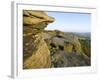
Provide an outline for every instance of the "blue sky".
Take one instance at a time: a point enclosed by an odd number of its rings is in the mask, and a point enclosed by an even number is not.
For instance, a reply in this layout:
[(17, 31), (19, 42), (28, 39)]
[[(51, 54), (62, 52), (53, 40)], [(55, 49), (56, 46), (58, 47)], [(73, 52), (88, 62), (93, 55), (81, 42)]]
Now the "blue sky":
[(90, 32), (91, 26), (91, 14), (83, 13), (74, 13), (76, 12), (73, 13), (69, 12), (71, 13), (65, 12), (67, 13), (61, 12), (46, 12), (48, 15), (55, 18), (55, 21), (54, 22), (49, 24), (46, 29), (47, 30), (56, 30), (54, 29), (60, 30), (66, 32)]

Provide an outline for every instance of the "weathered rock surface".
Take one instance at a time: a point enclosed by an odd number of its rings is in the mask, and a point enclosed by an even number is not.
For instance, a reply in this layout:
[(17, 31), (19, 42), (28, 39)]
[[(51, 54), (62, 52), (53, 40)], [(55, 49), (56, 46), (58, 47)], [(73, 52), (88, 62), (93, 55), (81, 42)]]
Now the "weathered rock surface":
[[(34, 50), (33, 48), (32, 55), (30, 57), (25, 60), (24, 64), (24, 68), (30, 68), (28, 69), (37, 68), (47, 68), (51, 66), (50, 52), (45, 42), (41, 36), (42, 33), (39, 33), (38, 35), (37, 33), (37, 37), (35, 41), (34, 39), (34, 44), (32, 44), (36, 47), (34, 48), (38, 48)], [(41, 41), (40, 42), (40, 40), (41, 40)]]
[(24, 10), (23, 13), (23, 68), (26, 69), (41, 68), (47, 68), (51, 67), (51, 63), (50, 52), (47, 45), (44, 40), (43, 35), (43, 31), (45, 27), (47, 27), (48, 24), (54, 21), (54, 18), (50, 17), (47, 15), (42, 11), (38, 11)]
[[(47, 36), (45, 37), (44, 35), (45, 40), (46, 41), (50, 51), (52, 64), (52, 67), (66, 67), (81, 66), (89, 66), (91, 61), (90, 62), (90, 57), (85, 54), (83, 50), (82, 45), (83, 45), (86, 43), (82, 44), (80, 42), (78, 36), (75, 35), (71, 33), (64, 33), (56, 30), (54, 31), (45, 31), (44, 34), (45, 35), (48, 35), (48, 38)], [(89, 49), (86, 50), (90, 51)]]

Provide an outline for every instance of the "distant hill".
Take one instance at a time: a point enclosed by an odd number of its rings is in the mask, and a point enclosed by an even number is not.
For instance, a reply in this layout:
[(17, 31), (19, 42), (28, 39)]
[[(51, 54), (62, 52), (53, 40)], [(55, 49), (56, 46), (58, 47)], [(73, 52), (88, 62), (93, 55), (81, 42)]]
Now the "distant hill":
[(90, 39), (91, 37), (91, 33), (89, 32), (81, 32), (83, 33), (77, 32), (72, 33), (74, 34), (81, 38), (81, 37), (84, 38)]

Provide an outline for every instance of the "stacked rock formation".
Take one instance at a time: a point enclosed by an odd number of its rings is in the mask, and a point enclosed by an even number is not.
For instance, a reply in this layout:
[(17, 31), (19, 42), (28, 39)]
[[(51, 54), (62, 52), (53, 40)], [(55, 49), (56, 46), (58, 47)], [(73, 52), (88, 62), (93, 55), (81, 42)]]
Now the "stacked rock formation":
[(24, 10), (23, 10), (23, 68), (26, 69), (41, 68), (47, 68), (51, 67), (51, 63), (50, 52), (47, 45), (44, 40), (43, 35), (44, 28), (47, 27), (48, 24), (54, 22), (54, 18), (51, 17), (46, 14), (45, 12), (41, 11)]

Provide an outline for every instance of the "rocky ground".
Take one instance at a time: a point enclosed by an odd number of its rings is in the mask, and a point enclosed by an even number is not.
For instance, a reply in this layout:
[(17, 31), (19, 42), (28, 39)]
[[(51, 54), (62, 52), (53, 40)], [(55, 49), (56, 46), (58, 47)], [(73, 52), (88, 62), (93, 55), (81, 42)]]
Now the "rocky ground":
[(90, 50), (90, 38), (89, 40), (86, 38), (81, 38), (78, 36), (71, 33), (63, 32), (56, 30), (51, 31), (49, 30), (45, 30), (46, 26), (55, 21), (56, 20), (52, 17), (48, 16), (45, 12), (41, 11), (23, 10), (23, 69), (27, 69), (42, 68), (62, 67), (67, 67), (84, 66), (90, 66), (91, 59)]

